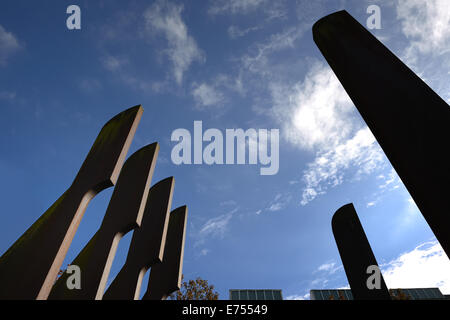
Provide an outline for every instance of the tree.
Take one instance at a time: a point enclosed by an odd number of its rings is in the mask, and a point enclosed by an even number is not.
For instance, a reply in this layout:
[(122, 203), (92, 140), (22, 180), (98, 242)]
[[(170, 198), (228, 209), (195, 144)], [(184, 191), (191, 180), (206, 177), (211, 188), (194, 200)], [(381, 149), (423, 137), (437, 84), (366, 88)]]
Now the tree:
[(400, 289), (391, 289), (389, 290), (392, 300), (410, 300), (411, 298), (410, 296), (405, 293)]
[(219, 294), (214, 291), (214, 285), (209, 285), (207, 280), (204, 280), (199, 277), (196, 279), (182, 282), (181, 289), (175, 292), (169, 296), (169, 299), (174, 300), (218, 300)]

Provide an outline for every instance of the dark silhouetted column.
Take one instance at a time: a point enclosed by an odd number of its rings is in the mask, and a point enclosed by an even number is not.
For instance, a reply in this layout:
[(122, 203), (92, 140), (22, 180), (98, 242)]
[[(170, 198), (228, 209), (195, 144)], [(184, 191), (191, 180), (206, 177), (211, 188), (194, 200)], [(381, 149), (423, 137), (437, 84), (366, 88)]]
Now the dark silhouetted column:
[(124, 265), (105, 293), (102, 299), (121, 299), (119, 300), (139, 299), (140, 289), (142, 283), (142, 279), (149, 268), (158, 263), (162, 262), (166, 240), (174, 183), (174, 178), (170, 177), (159, 182), (151, 187), (142, 222), (140, 227), (134, 230), (133, 235), (127, 257)]
[(372, 132), (425, 218), (446, 253), (450, 258), (450, 218), (448, 200), (450, 192), (450, 172), (447, 151), (450, 138), (450, 107), (438, 95), (367, 30), (345, 11), (340, 11), (320, 19), (313, 27), (313, 37), (315, 42)]
[(172, 293), (180, 289), (181, 285), (185, 236), (187, 216), (187, 206), (183, 206), (176, 209), (171, 212), (167, 234), (163, 259), (162, 263), (156, 264), (151, 268), (147, 290), (143, 297), (143, 300), (164, 300)]
[(110, 270), (118, 244), (123, 235), (140, 225), (146, 203), (159, 148), (158, 144), (154, 143), (139, 150), (128, 158), (122, 169), (100, 228), (71, 264), (80, 267), (81, 273), (81, 289), (69, 290), (66, 284), (69, 274), (65, 273), (58, 279), (50, 294), (49, 299), (101, 299), (103, 295)]
[(355, 300), (390, 300), (390, 295), (380, 271), (380, 289), (369, 289), (367, 282), (372, 273), (367, 273), (368, 266), (376, 266), (378, 269), (378, 265), (359, 219), (355, 210), (353, 204), (347, 204), (336, 211), (332, 219), (332, 228), (334, 236), (341, 258), (344, 268), (353, 296)]
[(141, 117), (143, 110), (141, 106), (136, 106), (117, 115), (104, 126), (98, 136), (71, 186), (0, 258), (0, 299), (47, 299), (69, 247), (89, 202), (100, 191), (115, 184)]

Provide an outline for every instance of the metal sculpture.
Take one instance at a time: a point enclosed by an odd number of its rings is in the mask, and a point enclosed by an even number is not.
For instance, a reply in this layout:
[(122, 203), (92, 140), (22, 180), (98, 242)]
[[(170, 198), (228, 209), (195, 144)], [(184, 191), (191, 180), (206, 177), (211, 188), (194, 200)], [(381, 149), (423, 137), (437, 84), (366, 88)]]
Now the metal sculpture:
[(109, 273), (119, 241), (126, 233), (140, 226), (147, 199), (151, 181), (159, 148), (156, 142), (141, 149), (128, 158), (123, 167), (100, 228), (71, 264), (76, 265), (82, 270), (81, 285), (81, 290), (68, 290), (66, 282), (69, 275), (65, 273), (60, 277), (53, 287), (49, 299), (102, 299)]
[[(105, 298), (135, 299), (139, 297), (142, 278), (147, 270), (152, 267), (158, 275), (158, 280), (152, 280), (148, 290), (152, 290), (153, 298), (163, 299), (180, 285), (187, 213), (187, 207), (183, 206), (173, 211), (169, 219), (174, 185), (174, 177), (160, 181), (150, 188), (151, 181), (159, 148), (157, 142), (144, 147), (130, 156), (124, 165), (125, 158), (143, 111), (142, 106), (136, 106), (119, 114), (108, 122), (102, 129), (70, 188), (0, 257), (0, 299), (102, 299), (109, 273), (119, 241), (125, 233), (134, 230), (133, 236), (126, 263), (106, 293)], [(67, 285), (68, 276), (66, 272), (55, 282), (60, 268), (89, 201), (99, 192), (108, 187), (117, 184), (115, 188), (100, 228), (71, 264), (77, 266), (81, 273), (80, 287), (75, 289)], [(169, 243), (165, 249), (166, 239)]]
[(143, 110), (141, 106), (136, 106), (117, 115), (106, 124), (100, 132), (71, 186), (0, 258), (0, 299), (46, 299), (56, 278), (68, 249), (86, 209), (91, 199), (102, 190), (115, 184), (141, 117)]
[(104, 294), (104, 299), (137, 299), (139, 298), (142, 279), (148, 269), (154, 265), (162, 262), (166, 238), (174, 184), (174, 178), (170, 177), (155, 184), (150, 190), (142, 222), (140, 227), (134, 231), (125, 264)]
[(355, 300), (389, 300), (390, 296), (386, 285), (380, 271), (379, 276), (379, 288), (369, 288), (367, 284), (368, 277), (371, 275), (367, 273), (369, 267), (374, 266), (379, 269), (378, 265), (359, 219), (353, 204), (350, 203), (338, 209), (333, 216), (332, 221), (332, 228), (334, 236), (352, 293)]
[(357, 108), (414, 200), (445, 252), (450, 258), (450, 234), (447, 229), (450, 224), (447, 197), (450, 192), (450, 172), (446, 151), (450, 135), (450, 106), (387, 48), (349, 14), (344, 10), (327, 16), (316, 22), (313, 27), (313, 37), (316, 44)]
[(182, 273), (184, 248), (185, 234), (188, 210), (186, 206), (183, 206), (176, 209), (171, 212), (167, 234), (163, 259), (162, 263), (154, 265), (151, 269), (148, 284), (148, 288), (142, 299), (145, 300), (165, 300), (174, 292), (181, 289)]

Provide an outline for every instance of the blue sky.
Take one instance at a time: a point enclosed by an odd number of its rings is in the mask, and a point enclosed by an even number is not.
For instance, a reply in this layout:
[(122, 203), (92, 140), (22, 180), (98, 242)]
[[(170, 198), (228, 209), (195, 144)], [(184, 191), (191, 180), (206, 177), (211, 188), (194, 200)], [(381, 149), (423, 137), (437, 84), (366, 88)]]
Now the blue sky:
[[(366, 26), (368, 5), (378, 5), (381, 10), (381, 29), (370, 30), (446, 101), (450, 102), (450, 3), (446, 0), (423, 1), (415, 0), (369, 1), (351, 0), (305, 1), (234, 0), (184, 1), (40, 1), (4, 0), (0, 5), (0, 166), (2, 210), (0, 229), (0, 254), (5, 250), (69, 187), (103, 124), (116, 114), (134, 105), (143, 104), (144, 114), (128, 155), (147, 144), (158, 141), (161, 147), (152, 183), (169, 176), (176, 178), (172, 208), (187, 204), (189, 211), (183, 272), (187, 278), (203, 277), (215, 286), (222, 299), (228, 299), (228, 289), (281, 288), (285, 299), (308, 299), (309, 289), (347, 287), (347, 282), (331, 230), (331, 215), (344, 204), (353, 202), (389, 287), (440, 287), (444, 293), (450, 293), (450, 263), (397, 175), (312, 40), (311, 24), (327, 14), (344, 9)], [(192, 131), (195, 120), (201, 120), (205, 129), (280, 129), (279, 170), (276, 175), (260, 175), (259, 165), (174, 165), (171, 159), (171, 133), (179, 127)], [(69, 264), (98, 228), (112, 192), (112, 187), (99, 194), (90, 204), (64, 263)], [(81, 8), (81, 30), (68, 30), (66, 8), (75, 3)], [(110, 282), (123, 264), (131, 237), (129, 233), (122, 239), (110, 276)]]

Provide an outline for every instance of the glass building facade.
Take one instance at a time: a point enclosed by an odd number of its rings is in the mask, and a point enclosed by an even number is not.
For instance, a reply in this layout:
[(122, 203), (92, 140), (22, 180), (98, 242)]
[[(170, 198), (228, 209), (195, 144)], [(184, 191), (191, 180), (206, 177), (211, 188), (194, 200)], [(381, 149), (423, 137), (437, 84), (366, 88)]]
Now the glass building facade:
[[(393, 299), (412, 300), (442, 300), (448, 298), (442, 294), (439, 288), (415, 288), (413, 289), (390, 289), (389, 291)], [(354, 300), (350, 289), (332, 289), (330, 290), (310, 290), (310, 300)]]
[(234, 289), (230, 290), (230, 300), (283, 300), (282, 297), (282, 291), (280, 290), (261, 289), (255, 290), (241, 290)]

